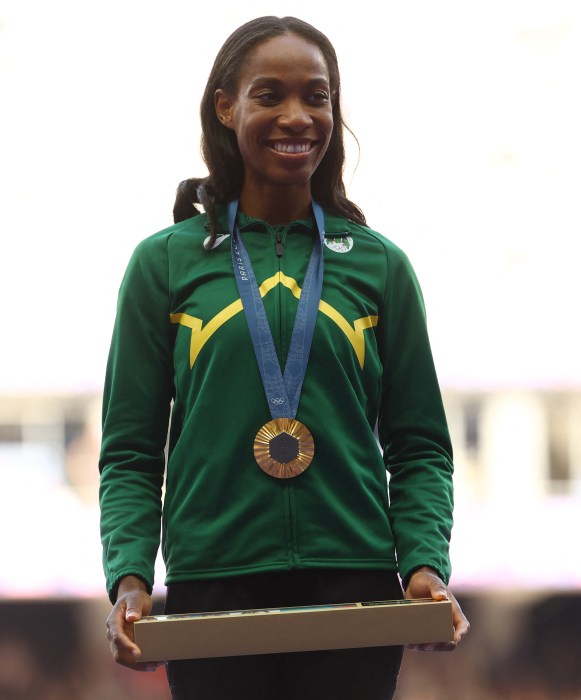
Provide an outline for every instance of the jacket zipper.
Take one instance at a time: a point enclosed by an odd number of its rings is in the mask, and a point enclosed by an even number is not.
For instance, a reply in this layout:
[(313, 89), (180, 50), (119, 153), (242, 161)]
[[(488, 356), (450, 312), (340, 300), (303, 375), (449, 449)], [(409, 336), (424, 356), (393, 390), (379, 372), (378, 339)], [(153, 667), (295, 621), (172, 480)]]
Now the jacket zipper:
[(280, 234), (276, 234), (276, 252), (278, 257), (282, 257), (284, 254), (284, 247), (282, 242), (282, 238)]
[[(296, 531), (295, 513), (294, 492), (294, 486), (290, 483), (285, 483), (287, 512), (289, 532), (288, 553), (288, 560), (291, 568), (297, 568), (299, 565), (299, 559), (297, 550)], [(282, 233), (276, 233), (275, 246), (276, 254), (279, 259), (278, 270), (282, 272), (280, 260), (284, 255), (284, 247)], [(280, 327), (282, 334), (283, 326), (283, 321), (287, 314), (283, 314), (283, 296), (279, 291)]]

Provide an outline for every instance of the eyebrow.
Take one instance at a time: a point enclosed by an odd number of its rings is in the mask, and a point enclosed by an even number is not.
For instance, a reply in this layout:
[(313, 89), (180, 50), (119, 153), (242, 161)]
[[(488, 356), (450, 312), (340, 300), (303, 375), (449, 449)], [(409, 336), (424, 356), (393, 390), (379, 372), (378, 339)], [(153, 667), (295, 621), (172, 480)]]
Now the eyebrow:
[[(285, 83), (285, 81), (278, 78), (266, 76), (259, 76), (251, 81), (250, 85), (254, 86), (258, 84), (265, 84), (278, 85), (283, 86)], [(323, 76), (320, 76), (306, 81), (306, 86), (316, 86), (322, 84), (330, 88), (330, 80)]]

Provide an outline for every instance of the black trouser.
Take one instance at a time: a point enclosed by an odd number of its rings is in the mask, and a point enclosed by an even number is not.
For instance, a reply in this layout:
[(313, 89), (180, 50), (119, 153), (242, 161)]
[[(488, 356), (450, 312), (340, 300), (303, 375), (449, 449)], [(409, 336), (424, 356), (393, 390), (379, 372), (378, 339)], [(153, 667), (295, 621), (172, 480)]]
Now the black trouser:
[[(327, 697), (336, 700), (390, 700), (394, 694), (403, 651), (401, 646), (228, 657), (169, 662), (166, 668), (173, 700), (320, 700)], [(360, 570), (314, 569), (243, 576), (168, 585), (166, 614), (277, 607), (398, 599), (403, 597), (397, 574), (382, 571)]]

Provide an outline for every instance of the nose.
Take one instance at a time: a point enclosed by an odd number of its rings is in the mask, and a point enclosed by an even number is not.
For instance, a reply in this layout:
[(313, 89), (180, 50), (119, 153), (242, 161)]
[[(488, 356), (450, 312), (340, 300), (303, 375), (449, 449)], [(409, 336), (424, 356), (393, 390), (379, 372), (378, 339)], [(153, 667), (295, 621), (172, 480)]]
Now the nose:
[(281, 105), (282, 109), (278, 119), (278, 126), (289, 129), (296, 132), (300, 132), (308, 128), (313, 122), (307, 107), (302, 100), (297, 98), (285, 100)]

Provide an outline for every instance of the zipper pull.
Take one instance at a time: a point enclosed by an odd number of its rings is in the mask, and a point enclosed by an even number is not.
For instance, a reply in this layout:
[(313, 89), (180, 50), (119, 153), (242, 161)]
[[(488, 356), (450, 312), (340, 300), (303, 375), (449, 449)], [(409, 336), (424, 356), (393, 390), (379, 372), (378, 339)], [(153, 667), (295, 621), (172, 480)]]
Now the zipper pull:
[(282, 238), (280, 234), (277, 234), (276, 239), (276, 252), (278, 257), (282, 257), (284, 253), (284, 248), (282, 242)]

